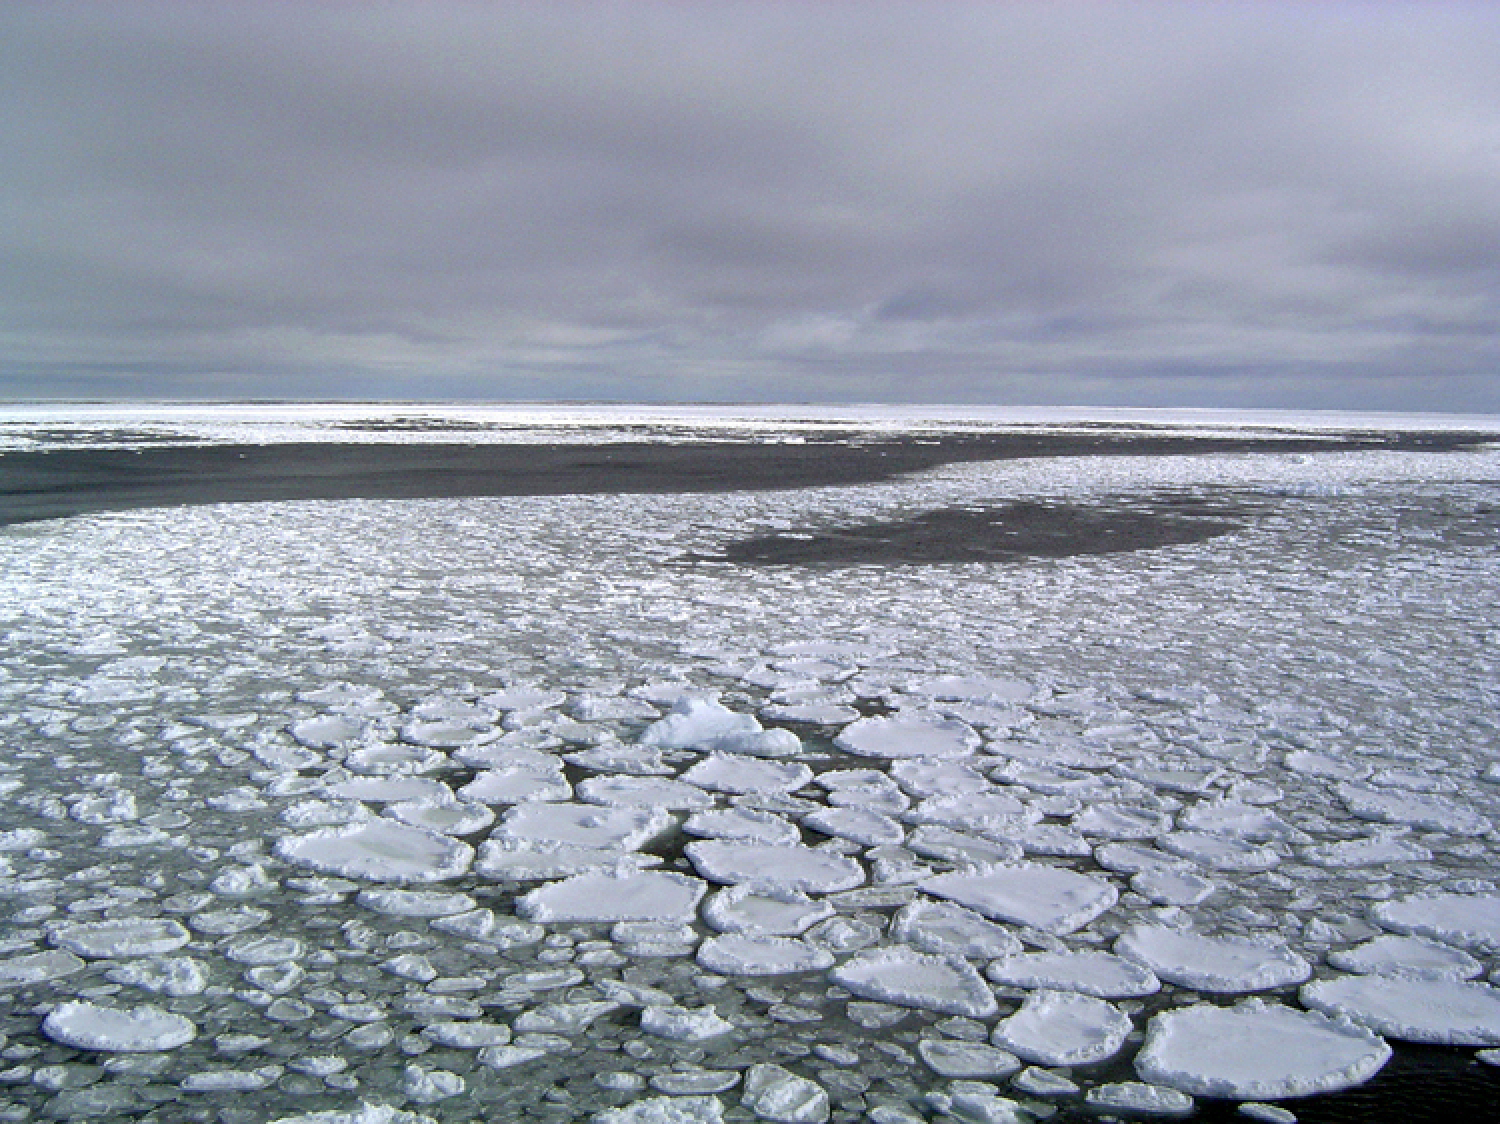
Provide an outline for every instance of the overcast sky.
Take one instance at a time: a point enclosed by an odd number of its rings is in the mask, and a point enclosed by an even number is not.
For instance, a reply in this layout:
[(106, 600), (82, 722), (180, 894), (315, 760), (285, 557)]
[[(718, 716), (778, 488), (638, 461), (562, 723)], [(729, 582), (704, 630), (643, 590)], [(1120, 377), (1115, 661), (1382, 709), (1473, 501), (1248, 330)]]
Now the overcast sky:
[(1500, 4), (1492, 3), (712, 3), (72, 3), (0, 5), (0, 397), (608, 398), (634, 400), (803, 400), (1331, 407), (1500, 411)]

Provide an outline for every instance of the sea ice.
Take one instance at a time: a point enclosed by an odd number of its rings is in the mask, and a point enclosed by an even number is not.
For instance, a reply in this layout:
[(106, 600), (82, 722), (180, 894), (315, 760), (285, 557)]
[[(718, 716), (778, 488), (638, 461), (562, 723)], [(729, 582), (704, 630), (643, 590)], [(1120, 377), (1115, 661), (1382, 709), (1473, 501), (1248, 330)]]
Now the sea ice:
[(0, 987), (27, 986), (62, 978), (82, 971), (86, 966), (86, 962), (67, 950), (48, 950), (0, 960)]
[(716, 840), (689, 843), (684, 849), (701, 876), (721, 884), (751, 883), (815, 893), (823, 893), (851, 889), (864, 883), (866, 874), (858, 862), (849, 857), (796, 844), (771, 846)]
[(161, 955), (179, 949), (189, 942), (191, 935), (180, 923), (169, 919), (126, 918), (91, 922), (63, 922), (49, 927), (47, 935), (51, 944), (87, 958), (123, 959)]
[(1384, 834), (1371, 837), (1308, 845), (1299, 849), (1306, 862), (1321, 866), (1339, 869), (1363, 866), (1381, 866), (1401, 862), (1423, 862), (1431, 860), (1432, 852), (1422, 845), (1395, 835)]
[(475, 899), (468, 894), (444, 891), (368, 888), (360, 890), (356, 900), (361, 905), (377, 913), (399, 917), (431, 918), (449, 916), (475, 909)]
[(1119, 894), (1108, 882), (1061, 867), (1021, 861), (939, 875), (920, 884), (923, 891), (958, 903), (995, 920), (1008, 921), (1058, 935), (1069, 933), (1090, 922), (1115, 904)]
[(830, 952), (790, 937), (764, 935), (730, 934), (707, 938), (698, 947), (696, 959), (703, 968), (726, 975), (745, 976), (764, 976), (825, 970), (833, 965), (834, 957)]
[(925, 1064), (940, 1076), (957, 1079), (1001, 1080), (1017, 1072), (1022, 1064), (1013, 1054), (981, 1042), (959, 1041), (949, 1039), (923, 1038), (917, 1043), (917, 1053)]
[(379, 819), (278, 840), (274, 851), (284, 860), (339, 876), (395, 883), (421, 883), (457, 878), (467, 871), (474, 857), (473, 847), (455, 839), (389, 820)]
[(762, 726), (753, 716), (732, 711), (713, 699), (686, 695), (678, 700), (666, 716), (648, 726), (641, 734), (640, 740), (643, 745), (672, 749), (716, 749), (749, 735), (762, 733)]
[(983, 774), (960, 761), (917, 757), (894, 760), (890, 768), (890, 777), (906, 794), (919, 799), (958, 796), (989, 791), (994, 787)]
[(557, 803), (521, 804), (507, 811), (491, 837), (492, 841), (509, 840), (524, 844), (567, 844), (581, 847), (632, 850), (639, 848), (665, 832), (673, 823), (671, 815), (663, 809), (631, 806), (609, 807), (591, 804)]
[(683, 831), (694, 836), (750, 843), (787, 844), (800, 842), (802, 835), (797, 825), (771, 812), (743, 807), (714, 808), (693, 813), (683, 824)]
[(983, 959), (1008, 956), (1021, 951), (1021, 941), (1008, 930), (971, 910), (952, 903), (918, 899), (899, 910), (893, 919), (891, 935), (923, 952)]
[(1377, 903), (1372, 910), (1372, 916), (1381, 926), (1399, 933), (1417, 935), (1456, 945), (1484, 955), (1500, 952), (1500, 895), (1485, 894), (1437, 893), (1415, 895), (1394, 901)]
[(923, 800), (906, 815), (912, 823), (950, 827), (954, 829), (1006, 835), (1022, 832), (1041, 819), (1041, 813), (1006, 793), (999, 790), (930, 797)]
[(1142, 965), (1102, 951), (1041, 952), (1009, 956), (991, 963), (985, 971), (990, 980), (1004, 985), (1032, 989), (1040, 988), (1076, 992), (1105, 999), (1135, 998), (1153, 994), (1160, 989), (1160, 982), (1154, 973)]
[(696, 915), (696, 906), (707, 888), (701, 881), (678, 873), (646, 871), (620, 874), (588, 873), (539, 887), (516, 900), (517, 915), (528, 920), (542, 922), (691, 921)]
[(714, 798), (698, 786), (670, 778), (650, 776), (604, 775), (583, 780), (577, 787), (579, 800), (599, 805), (652, 808), (674, 810), (694, 810), (712, 807)]
[(384, 810), (385, 815), (407, 825), (449, 836), (467, 836), (483, 831), (491, 826), (495, 817), (494, 812), (482, 803), (433, 803), (416, 801), (392, 804)]
[(936, 825), (924, 825), (914, 829), (906, 841), (907, 848), (918, 855), (963, 865), (978, 865), (1011, 863), (1021, 859), (1025, 853), (1022, 844), (1013, 840), (988, 838)]
[(1416, 978), (1462, 980), (1478, 976), (1483, 970), (1481, 963), (1460, 949), (1418, 937), (1386, 935), (1374, 939), (1354, 948), (1334, 951), (1328, 954), (1329, 964), (1343, 971), (1360, 974), (1401, 975)]
[(1072, 828), (1084, 835), (1116, 841), (1140, 841), (1152, 839), (1171, 830), (1172, 821), (1170, 816), (1158, 810), (1114, 803), (1094, 803), (1073, 818), (1071, 822)]
[(155, 1006), (142, 1006), (128, 1010), (72, 1000), (55, 1007), (42, 1022), (42, 1031), (48, 1038), (74, 1048), (108, 1052), (146, 1052), (170, 1050), (191, 1041), (196, 1035), (196, 1027), (190, 1019)]
[(802, 821), (803, 825), (825, 834), (868, 846), (899, 844), (905, 839), (906, 832), (899, 823), (886, 814), (866, 808), (845, 806), (826, 808), (808, 815)]
[(962, 957), (929, 955), (901, 946), (888, 946), (859, 953), (833, 970), (829, 978), (860, 998), (975, 1018), (994, 1016), (998, 1009), (994, 996), (975, 969)]
[(721, 1036), (735, 1030), (734, 1024), (718, 1015), (713, 1007), (690, 1008), (675, 1006), (651, 1006), (642, 1010), (640, 1018), (641, 1030), (656, 1036), (680, 1041), (700, 1041)]
[(1192, 1098), (1184, 1093), (1167, 1087), (1136, 1082), (1115, 1082), (1094, 1087), (1085, 1094), (1085, 1103), (1096, 1112), (1117, 1113), (1128, 1116), (1184, 1116), (1192, 1114), (1195, 1106)]
[(1259, 845), (1231, 836), (1192, 831), (1179, 831), (1161, 835), (1156, 841), (1157, 847), (1211, 870), (1254, 872), (1269, 870), (1280, 864), (1281, 855), (1270, 845)]
[(543, 802), (558, 802), (570, 800), (573, 788), (562, 773), (561, 762), (557, 762), (556, 768), (552, 771), (523, 767), (484, 769), (473, 780), (458, 790), (457, 795), (460, 800), (482, 804), (517, 804), (530, 801)]
[(1238, 937), (1212, 937), (1159, 925), (1136, 925), (1115, 940), (1114, 952), (1151, 969), (1162, 980), (1185, 987), (1219, 994), (1240, 994), (1302, 983), (1312, 973), (1309, 963), (1284, 945), (1262, 943)]
[(836, 747), (856, 756), (884, 758), (953, 758), (969, 756), (978, 748), (979, 735), (966, 723), (932, 714), (904, 714), (888, 717), (862, 718), (846, 727), (834, 740)]
[(1331, 1092), (1359, 1085), (1373, 1077), (1391, 1056), (1390, 1046), (1363, 1027), (1273, 1003), (1250, 1001), (1228, 1008), (1202, 1004), (1159, 1013), (1151, 1019), (1144, 1047), (1135, 1057), (1135, 1069), (1145, 1080), (1195, 1095), (1220, 1098), (1275, 1100)]
[(1184, 907), (1198, 904), (1215, 894), (1217, 887), (1211, 880), (1185, 870), (1151, 869), (1138, 872), (1130, 878), (1130, 887), (1134, 892), (1157, 904)]
[(1054, 1066), (1090, 1065), (1106, 1060), (1119, 1051), (1131, 1029), (1131, 1021), (1125, 1013), (1101, 999), (1068, 991), (1040, 990), (1028, 995), (1019, 1011), (998, 1023), (992, 1033), (992, 1042), (1029, 1062)]
[(592, 1124), (722, 1124), (722, 1105), (718, 1098), (710, 1095), (686, 1096), (665, 1095), (636, 1101), (629, 1105), (600, 1112), (593, 1117)]
[(812, 780), (812, 770), (804, 763), (771, 761), (739, 754), (715, 753), (700, 761), (682, 775), (681, 780), (707, 790), (733, 794), (762, 794), (791, 792), (804, 786)]
[(1400, 790), (1378, 789), (1351, 783), (1340, 783), (1336, 789), (1339, 798), (1353, 815), (1362, 819), (1384, 823), (1403, 824), (1422, 829), (1462, 835), (1480, 835), (1492, 830), (1489, 820), (1471, 808), (1438, 795), (1420, 795)]
[(798, 1076), (776, 1064), (761, 1063), (752, 1066), (745, 1074), (742, 1103), (759, 1117), (777, 1124), (822, 1124), (830, 1118), (830, 1101), (826, 1091), (811, 1080)]
[(717, 931), (772, 936), (788, 936), (800, 934), (816, 923), (832, 916), (835, 910), (827, 902), (815, 901), (799, 891), (752, 884), (741, 884), (727, 887), (714, 893), (704, 901), (701, 912), (705, 922)]
[(1304, 1005), (1330, 1015), (1345, 1016), (1387, 1037), (1422, 1043), (1470, 1046), (1500, 1046), (1500, 990), (1484, 984), (1383, 975), (1358, 975), (1316, 981), (1302, 986), (1299, 996)]

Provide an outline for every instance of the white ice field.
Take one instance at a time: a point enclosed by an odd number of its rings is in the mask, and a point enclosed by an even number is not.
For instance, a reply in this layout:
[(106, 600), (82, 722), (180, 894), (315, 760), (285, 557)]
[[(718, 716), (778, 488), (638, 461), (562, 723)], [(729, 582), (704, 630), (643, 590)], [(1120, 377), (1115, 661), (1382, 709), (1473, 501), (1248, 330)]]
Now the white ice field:
[[(1398, 1042), (1500, 1046), (1500, 551), (1500, 451), (1024, 460), (954, 467), (883, 484), (790, 492), (224, 505), (79, 517), (0, 529), (0, 1119), (590, 1121), (606, 1122), (1014, 1120), (1051, 1112), (1188, 1113), (1197, 1098), (1280, 1102), (1368, 1081)], [(742, 568), (703, 560), (745, 534), (804, 530), (1019, 499), (1120, 504), (1166, 491), (1211, 497), (1242, 510), (1240, 530), (1192, 545), (1124, 553), (958, 565)]]

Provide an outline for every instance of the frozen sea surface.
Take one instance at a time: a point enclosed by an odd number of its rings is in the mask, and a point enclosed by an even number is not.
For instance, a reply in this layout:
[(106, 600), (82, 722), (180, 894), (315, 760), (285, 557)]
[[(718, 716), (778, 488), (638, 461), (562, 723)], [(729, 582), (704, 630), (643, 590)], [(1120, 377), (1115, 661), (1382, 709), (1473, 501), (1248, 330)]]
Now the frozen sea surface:
[[(1485, 1044), (1500, 1040), (1493, 989), (1500, 932), (1495, 858), (1500, 809), (1500, 453), (1483, 451), (1044, 459), (963, 465), (881, 484), (785, 492), (227, 505), (82, 517), (0, 530), (0, 1101), (7, 1118), (413, 1120), (923, 1119), (938, 1110), (1000, 1120), (1017, 1104), (1071, 1113), (1183, 1102), (1138, 1082), (1210, 1100), (1299, 1098), (1367, 1081), (1386, 1061), (1386, 1039)], [(1237, 512), (1229, 534), (1155, 549), (913, 565), (733, 566), (725, 552), (741, 538), (908, 524), (924, 512), (1026, 502), (1147, 511), (1165, 495)], [(784, 416), (750, 419), (766, 441), (804, 434)], [(1237, 1055), (1201, 1047), (1208, 1033), (1243, 1043)], [(369, 434), (363, 414), (331, 437)], [(863, 419), (892, 433), (913, 419)]]

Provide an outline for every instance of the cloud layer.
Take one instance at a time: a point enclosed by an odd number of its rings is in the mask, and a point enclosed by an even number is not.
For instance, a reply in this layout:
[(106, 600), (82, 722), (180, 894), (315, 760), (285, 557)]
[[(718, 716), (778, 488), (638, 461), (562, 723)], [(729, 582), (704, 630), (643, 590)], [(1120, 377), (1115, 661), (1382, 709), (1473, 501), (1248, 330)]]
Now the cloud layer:
[(668, 3), (404, 4), (11, 4), (0, 18), (0, 396), (454, 397), (891, 400), (1500, 409), (1500, 10), (1488, 4), (1307, 3), (1293, 4)]

